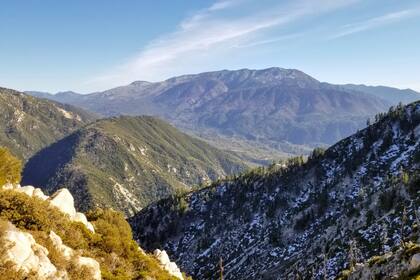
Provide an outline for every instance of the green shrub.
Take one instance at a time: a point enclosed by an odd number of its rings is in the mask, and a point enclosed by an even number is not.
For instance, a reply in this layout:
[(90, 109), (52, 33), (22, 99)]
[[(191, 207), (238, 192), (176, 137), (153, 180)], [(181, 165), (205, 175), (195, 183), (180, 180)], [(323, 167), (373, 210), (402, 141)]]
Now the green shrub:
[(175, 279), (160, 268), (155, 259), (141, 252), (136, 242), (133, 240), (131, 228), (124, 218), (122, 213), (111, 210), (95, 209), (87, 213), (87, 217), (95, 225), (96, 234), (100, 236), (96, 241), (91, 248), (95, 253), (96, 258), (101, 260), (101, 266), (103, 279), (107, 280), (138, 279)]
[(22, 165), (21, 161), (15, 157), (10, 153), (8, 149), (1, 147), (0, 148), (0, 187), (7, 183), (19, 183), (21, 179)]
[(312, 152), (309, 157), (309, 160), (314, 160), (322, 158), (324, 156), (326, 149), (321, 147), (316, 147)]
[(385, 256), (375, 256), (371, 257), (368, 261), (368, 266), (371, 267), (376, 264), (376, 265), (380, 265), (386, 262), (387, 260)]

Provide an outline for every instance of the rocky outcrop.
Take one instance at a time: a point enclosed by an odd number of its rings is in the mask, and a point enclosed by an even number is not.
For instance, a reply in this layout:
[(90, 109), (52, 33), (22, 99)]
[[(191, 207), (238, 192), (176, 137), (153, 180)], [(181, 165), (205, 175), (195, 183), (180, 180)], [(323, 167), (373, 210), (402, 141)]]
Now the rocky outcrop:
[(73, 249), (67, 246), (63, 243), (61, 239), (55, 232), (51, 231), (49, 235), (50, 240), (52, 241), (53, 245), (58, 252), (60, 252), (64, 259), (68, 261), (72, 260), (78, 266), (87, 268), (91, 273), (93, 280), (97, 280), (101, 279), (101, 275), (100, 266), (98, 262), (94, 259), (80, 256), (77, 255)]
[(32, 235), (28, 233), (20, 231), (10, 223), (8, 223), (6, 228), (2, 233), (2, 244), (5, 250), (3, 251), (2, 262), (12, 262), (15, 266), (16, 270), (19, 270), (26, 274), (35, 272), (39, 279), (57, 279), (58, 272), (55, 266), (53, 265), (48, 257), (49, 252), (46, 248), (36, 243), (36, 242)]
[[(119, 279), (133, 279), (140, 275), (145, 279), (153, 279), (160, 280), (176, 278), (183, 280), (182, 275), (177, 266), (170, 261), (166, 253), (160, 256), (160, 261), (142, 250), (139, 246), (133, 246), (135, 240), (124, 238), (131, 234), (131, 229), (121, 214), (111, 210), (94, 210), (92, 222), (102, 226), (98, 227), (96, 233), (89, 233), (82, 225), (70, 222), (70, 220), (79, 222), (89, 226), (86, 216), (74, 209), (73, 198), (65, 188), (50, 197), (46, 196), (33, 187), (8, 184), (0, 189), (0, 279), (17, 279), (68, 280), (73, 279), (100, 280), (103, 275), (114, 275)], [(107, 240), (114, 240), (119, 242), (112, 244), (102, 245)], [(35, 199), (37, 195), (42, 199)], [(120, 248), (127, 248), (122, 252)]]
[(157, 249), (154, 251), (154, 255), (158, 260), (162, 268), (163, 268), (173, 276), (178, 278), (179, 279), (183, 280), (184, 279), (182, 274), (175, 262), (171, 262), (165, 250), (161, 250)]
[(410, 264), (410, 269), (416, 269), (420, 268), (420, 253), (418, 253), (416, 254), (411, 257)]
[(69, 215), (71, 217), (77, 216), (76, 215), (76, 211), (74, 205), (74, 201), (73, 197), (70, 192), (66, 189), (60, 189), (52, 195), (49, 199), (50, 203), (55, 206), (62, 212)]
[(76, 211), (74, 203), (74, 199), (68, 189), (64, 188), (62, 189), (61, 189), (56, 192), (48, 199), (52, 205), (56, 206), (59, 210), (66, 214), (68, 214), (71, 220), (76, 222), (80, 222), (84, 224), (87, 228), (93, 232), (94, 232), (94, 228), (92, 224), (88, 222), (86, 216), (82, 213)]
[[(68, 276), (67, 271), (58, 269), (49, 258), (49, 250), (43, 246), (39, 245), (31, 234), (17, 229), (12, 223), (7, 223), (6, 227), (1, 233), (1, 243), (3, 248), (2, 253), (2, 263), (10, 262), (14, 264), (14, 268), (26, 275), (30, 273), (36, 275), (37, 279), (43, 280), (44, 279), (58, 279), (67, 280)], [(51, 231), (49, 237), (53, 245), (66, 261), (72, 261), (75, 265), (81, 269), (87, 269), (92, 276), (91, 279), (96, 280), (101, 280), (100, 264), (94, 259), (80, 256), (77, 255), (74, 250), (64, 244), (58, 235)]]
[(36, 197), (50, 202), (50, 204), (58, 208), (63, 213), (68, 215), (71, 221), (79, 222), (85, 225), (90, 231), (94, 232), (94, 228), (92, 224), (88, 222), (86, 216), (82, 213), (76, 211), (74, 203), (74, 199), (69, 190), (65, 188), (61, 189), (56, 192), (50, 197), (44, 194), (40, 188), (36, 188), (32, 186), (21, 186), (18, 184), (15, 185), (11, 184), (7, 184), (2, 187), (4, 189), (12, 189), (18, 192), (23, 193), (31, 197)]

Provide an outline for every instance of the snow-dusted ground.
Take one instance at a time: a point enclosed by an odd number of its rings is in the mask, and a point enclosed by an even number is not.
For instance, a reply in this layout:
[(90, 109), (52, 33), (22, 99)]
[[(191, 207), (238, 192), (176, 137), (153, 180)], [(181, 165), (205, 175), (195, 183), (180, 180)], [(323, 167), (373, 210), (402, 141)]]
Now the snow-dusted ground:
[[(357, 249), (356, 259), (361, 262), (374, 255), (381, 254), (400, 243), (402, 222), (402, 207), (407, 208), (403, 235), (409, 235), (415, 218), (414, 211), (420, 211), (418, 196), (410, 194), (400, 179), (402, 171), (410, 174), (419, 173), (420, 137), (416, 130), (420, 121), (420, 103), (406, 108), (405, 115), (409, 125), (402, 126), (402, 120), (386, 118), (371, 127), (345, 139), (329, 149), (323, 158), (291, 171), (245, 177), (191, 194), (186, 197), (189, 204), (188, 212), (181, 215), (170, 201), (165, 201), (145, 209), (131, 221), (135, 229), (137, 238), (147, 247), (159, 242), (183, 269), (198, 279), (213, 279), (217, 275), (219, 258), (224, 260), (225, 279), (295, 279), (299, 273), (304, 278), (324, 279), (325, 272), (328, 279), (334, 279), (349, 263), (349, 243), (353, 241)], [(396, 197), (390, 211), (381, 207), (381, 197), (392, 191)], [(157, 228), (150, 225), (157, 222)]]

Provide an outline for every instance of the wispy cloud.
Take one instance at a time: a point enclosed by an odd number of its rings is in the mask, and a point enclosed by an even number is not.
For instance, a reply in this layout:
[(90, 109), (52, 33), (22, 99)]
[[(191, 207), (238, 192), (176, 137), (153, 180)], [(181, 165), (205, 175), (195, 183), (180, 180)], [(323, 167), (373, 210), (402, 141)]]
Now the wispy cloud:
[(228, 8), (229, 8), (236, 5), (240, 1), (230, 0), (226, 0), (222, 1), (218, 1), (216, 2), (206, 10), (211, 11), (215, 11), (222, 10)]
[(182, 72), (190, 72), (192, 66), (198, 64), (202, 60), (211, 60), (228, 55), (228, 52), (234, 51), (235, 47), (251, 47), (283, 40), (290, 39), (298, 34), (285, 35), (279, 34), (274, 38), (265, 38), (264, 33), (271, 30), (275, 27), (284, 27), (299, 20), (329, 12), (352, 4), (359, 0), (306, 0), (282, 1), (280, 5), (277, 0), (264, 1), (266, 5), (256, 5), (252, 0), (219, 0), (207, 8), (197, 12), (182, 22), (173, 33), (160, 37), (143, 48), (138, 54), (107, 74), (96, 77), (88, 82), (89, 86), (105, 88), (128, 83), (135, 80), (158, 80)]
[(296, 33), (292, 34), (288, 34), (281, 36), (268, 39), (252, 41), (248, 43), (239, 44), (234, 46), (236, 48), (246, 48), (253, 47), (270, 44), (276, 43), (302, 37), (304, 36), (304, 33)]
[(416, 8), (412, 9), (408, 9), (390, 13), (363, 21), (342, 26), (341, 31), (334, 35), (330, 36), (330, 39), (334, 39), (343, 37), (351, 35), (357, 33), (377, 28), (390, 24), (397, 22), (420, 15), (420, 8)]

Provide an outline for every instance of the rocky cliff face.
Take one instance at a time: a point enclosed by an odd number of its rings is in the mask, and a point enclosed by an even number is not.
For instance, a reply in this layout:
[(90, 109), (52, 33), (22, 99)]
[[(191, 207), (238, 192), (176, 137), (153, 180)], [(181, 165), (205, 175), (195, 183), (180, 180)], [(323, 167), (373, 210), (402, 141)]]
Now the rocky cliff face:
[(388, 114), (378, 115), (374, 124), (339, 142), (325, 151), (317, 150), (305, 164), (300, 157), (281, 164), (274, 165), (267, 169), (260, 168), (231, 180), (220, 181), (211, 186), (184, 196), (162, 200), (144, 209), (130, 220), (137, 238), (142, 246), (151, 250), (159, 246), (164, 248), (182, 269), (199, 279), (214, 279), (219, 273), (217, 263), (223, 258), (225, 279), (317, 279), (333, 279), (339, 276), (342, 270), (352, 267), (354, 263), (362, 263), (377, 255), (382, 255), (408, 242), (419, 243), (420, 175), (420, 103), (416, 102), (404, 107), (392, 108)]

